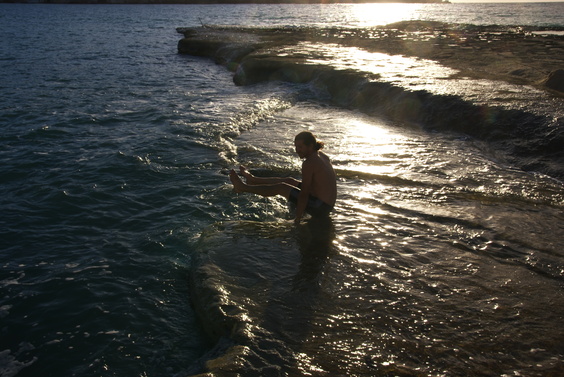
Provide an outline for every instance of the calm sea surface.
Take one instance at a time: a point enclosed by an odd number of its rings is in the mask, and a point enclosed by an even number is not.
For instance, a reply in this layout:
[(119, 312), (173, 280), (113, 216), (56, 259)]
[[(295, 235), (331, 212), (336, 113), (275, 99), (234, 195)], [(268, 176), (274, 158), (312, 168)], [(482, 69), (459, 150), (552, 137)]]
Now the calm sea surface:
[[(437, 375), (515, 375), (538, 376), (564, 374), (564, 186), (559, 180), (512, 166), (485, 144), (452, 134), (430, 134), (399, 124), (326, 105), (308, 87), (276, 83), (237, 88), (227, 70), (207, 60), (177, 54), (177, 28), (205, 24), (365, 27), (416, 19), (486, 25), (564, 26), (564, 3), (543, 4), (349, 5), (176, 5), (0, 5), (0, 376), (185, 376), (201, 372), (206, 361), (230, 353), (240, 358), (234, 369), (246, 375)], [(299, 176), (300, 162), (292, 151), (291, 138), (304, 128), (313, 130), (326, 143), (339, 177), (339, 200), (330, 224), (292, 225), (285, 201), (233, 194), (225, 171), (242, 163), (257, 172)], [(209, 368), (233, 366), (222, 359)]]

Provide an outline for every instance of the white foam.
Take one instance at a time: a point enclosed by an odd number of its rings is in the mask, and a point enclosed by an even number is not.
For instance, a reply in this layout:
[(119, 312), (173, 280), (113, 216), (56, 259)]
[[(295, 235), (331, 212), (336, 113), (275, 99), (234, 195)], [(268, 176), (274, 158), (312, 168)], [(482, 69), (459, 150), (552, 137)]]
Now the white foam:
[[(11, 349), (7, 349), (0, 352), (0, 373), (2, 377), (11, 377), (15, 376), (23, 369), (33, 364), (38, 359), (34, 356), (29, 362), (23, 362), (16, 359), (17, 355), (12, 354)], [(18, 353), (30, 347), (33, 349), (34, 347), (26, 343)]]

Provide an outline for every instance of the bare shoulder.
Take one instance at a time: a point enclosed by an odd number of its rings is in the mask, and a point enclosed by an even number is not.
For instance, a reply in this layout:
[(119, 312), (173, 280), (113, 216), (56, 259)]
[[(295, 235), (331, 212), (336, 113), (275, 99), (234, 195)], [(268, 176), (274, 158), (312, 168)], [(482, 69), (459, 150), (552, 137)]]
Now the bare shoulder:
[(325, 170), (327, 167), (331, 167), (331, 162), (329, 158), (325, 153), (319, 151), (315, 154), (308, 158), (303, 162), (302, 169), (311, 169), (315, 171)]
[(325, 161), (326, 156), (324, 154), (322, 157), (321, 152), (319, 152), (312, 155), (306, 159), (303, 163), (303, 167), (309, 166), (310, 167), (315, 167), (315, 166), (323, 164), (326, 160)]
[(327, 162), (330, 162), (330, 160), (329, 156), (324, 153), (325, 152), (319, 151), (319, 155), (321, 159)]

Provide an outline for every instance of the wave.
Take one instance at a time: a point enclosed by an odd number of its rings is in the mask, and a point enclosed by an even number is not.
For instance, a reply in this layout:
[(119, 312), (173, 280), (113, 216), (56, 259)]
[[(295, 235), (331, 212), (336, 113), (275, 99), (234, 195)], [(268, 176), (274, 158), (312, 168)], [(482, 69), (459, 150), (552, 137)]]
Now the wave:
[[(248, 85), (275, 80), (296, 83), (307, 83), (315, 99), (326, 101), (334, 105), (359, 110), (372, 115), (386, 116), (398, 124), (420, 127), (431, 132), (455, 132), (492, 143), (497, 150), (503, 152), (511, 162), (528, 171), (538, 171), (560, 179), (564, 178), (564, 107), (560, 94), (539, 84), (539, 72), (531, 73), (533, 68), (523, 68), (493, 79), (513, 81), (514, 86), (503, 88), (493, 94), (500, 81), (463, 82), (466, 86), (451, 93), (434, 89), (419, 83), (429, 73), (417, 70), (407, 62), (393, 78), (382, 79), (383, 73), (376, 73), (360, 69), (352, 63), (362, 52), (374, 48), (375, 39), (380, 50), (390, 54), (414, 54), (427, 59), (425, 49), (431, 42), (441, 44), (439, 51), (459, 72), (433, 78), (433, 85), (443, 87), (459, 85), (458, 76), (469, 73), (461, 68), (460, 58), (453, 62), (452, 55), (458, 55), (470, 48), (472, 56), (483, 52), (484, 46), (499, 39), (526, 48), (539, 41), (532, 36), (532, 31), (523, 27), (455, 25), (433, 22), (412, 21), (389, 25), (384, 28), (363, 30), (295, 28), (265, 29), (247, 29), (232, 27), (212, 27), (177, 29), (186, 36), (178, 42), (179, 53), (209, 57), (233, 71), (235, 85)], [(304, 50), (304, 41), (328, 43), (336, 41), (342, 46), (354, 46), (355, 52), (347, 59), (331, 60), (317, 43)], [(564, 45), (564, 37), (553, 35), (540, 41), (539, 49)], [(536, 80), (540, 90), (528, 89), (526, 79)], [(472, 96), (467, 93), (469, 85), (480, 86)], [(410, 75), (419, 75), (416, 81), (399, 82)], [(419, 61), (422, 67), (431, 67), (432, 61)], [(477, 78), (483, 80), (490, 72)], [(378, 63), (368, 61), (364, 66)], [(504, 54), (494, 49), (491, 53)], [(453, 51), (451, 43), (457, 43)]]

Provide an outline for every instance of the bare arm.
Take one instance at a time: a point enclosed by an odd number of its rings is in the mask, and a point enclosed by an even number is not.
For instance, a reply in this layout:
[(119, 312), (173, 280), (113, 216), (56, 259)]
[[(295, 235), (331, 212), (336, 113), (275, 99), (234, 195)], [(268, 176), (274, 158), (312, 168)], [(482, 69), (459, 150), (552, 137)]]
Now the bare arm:
[(297, 205), (295, 223), (299, 223), (305, 211), (311, 190), (313, 179), (314, 171), (312, 162), (305, 161), (302, 166), (302, 183)]

